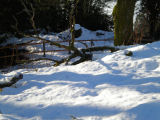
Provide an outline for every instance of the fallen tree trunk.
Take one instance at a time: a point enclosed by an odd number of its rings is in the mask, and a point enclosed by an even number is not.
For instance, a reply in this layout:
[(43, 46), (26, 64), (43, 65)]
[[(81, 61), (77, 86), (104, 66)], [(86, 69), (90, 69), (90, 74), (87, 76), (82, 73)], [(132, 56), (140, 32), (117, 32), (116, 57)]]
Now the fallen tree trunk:
[[(91, 52), (95, 51), (99, 51), (110, 50), (112, 52), (118, 51), (120, 49), (113, 47), (107, 46), (103, 46), (101, 47), (94, 47), (90, 48), (82, 49), (77, 52), (75, 52), (68, 57), (56, 62), (57, 63), (53, 66), (58, 66), (63, 63), (69, 64), (68, 63), (69, 61), (74, 58), (79, 57), (80, 57), (80, 59), (72, 63), (71, 65), (75, 65), (85, 61), (92, 60), (93, 55), (92, 54)], [(91, 53), (88, 53), (89, 52)]]
[(23, 79), (23, 74), (18, 74), (20, 75), (17, 75), (12, 78), (11, 79), (9, 82), (4, 83), (0, 83), (0, 87), (1, 89), (7, 87), (9, 87), (16, 83), (18, 81), (22, 79)]
[(119, 49), (115, 47), (107, 46), (103, 46), (99, 47), (93, 47), (80, 50), (83, 52), (88, 52), (99, 51), (110, 50), (112, 52), (118, 51)]

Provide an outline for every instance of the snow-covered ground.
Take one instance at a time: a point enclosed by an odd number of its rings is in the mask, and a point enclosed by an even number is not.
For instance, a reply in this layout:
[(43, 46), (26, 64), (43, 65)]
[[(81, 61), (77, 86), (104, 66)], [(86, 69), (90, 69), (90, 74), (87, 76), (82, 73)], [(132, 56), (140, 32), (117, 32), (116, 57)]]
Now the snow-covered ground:
[[(66, 66), (62, 65), (58, 67), (48, 67), (33, 69), (19, 69), (7, 74), (0, 74), (0, 80), (3, 81), (8, 79), (17, 73), (23, 73), (24, 78), (12, 87), (3, 89), (3, 90), (0, 94), (0, 119), (3, 120), (69, 120), (73, 119), (84, 120), (160, 120), (160, 67), (160, 42), (154, 42), (154, 43), (143, 45), (128, 46), (127, 49), (118, 51), (114, 53), (103, 53), (94, 55), (94, 61), (89, 61), (73, 66)], [(126, 50), (133, 51), (133, 56), (127, 56), (124, 54)]]
[[(35, 68), (30, 67), (23, 69), (18, 69), (6, 74), (0, 73), (0, 82), (2, 83), (8, 81), (16, 74), (22, 73), (24, 75), (23, 79), (18, 82), (10, 88), (4, 88), (0, 93), (0, 120), (160, 120), (160, 64), (160, 42), (154, 42), (154, 43), (143, 45), (139, 45), (120, 47), (122, 49), (114, 53), (104, 52), (93, 54), (93, 61), (84, 62), (74, 66), (67, 65), (63, 65), (56, 67), (51, 66), (41, 68), (39, 67)], [(78, 25), (75, 26), (82, 29), (82, 35), (76, 40), (102, 39), (113, 38), (113, 33), (102, 31), (90, 31)], [(40, 36), (46, 39), (56, 41), (68, 36), (68, 30), (61, 33), (48, 35), (42, 35)], [(21, 39), (13, 38), (8, 43), (20, 42), (28, 42), (32, 38), (25, 38)], [(95, 46), (108, 45), (113, 46), (113, 41), (109, 41), (105, 42), (96, 42)], [(115, 2), (110, 2), (109, 4), (110, 8), (104, 9), (111, 14)], [(29, 46), (28, 50), (35, 50), (39, 49), (42, 50), (42, 46), (35, 46), (37, 47)], [(126, 51), (133, 51), (133, 56), (125, 56)], [(79, 48), (85, 47), (81, 44), (77, 43), (76, 46)], [(55, 53), (60, 57), (67, 53)], [(51, 46), (47, 45), (47, 49), (51, 49)], [(97, 32), (103, 35), (97, 36)]]

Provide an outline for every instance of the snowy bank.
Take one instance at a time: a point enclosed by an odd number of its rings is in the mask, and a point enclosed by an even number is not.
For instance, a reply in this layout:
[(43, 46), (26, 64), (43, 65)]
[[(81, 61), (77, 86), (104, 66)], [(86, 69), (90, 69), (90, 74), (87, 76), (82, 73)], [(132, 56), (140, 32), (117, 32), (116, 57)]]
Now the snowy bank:
[(74, 66), (66, 66), (38, 68), (37, 70), (25, 69), (17, 70), (5, 75), (1, 75), (1, 79), (8, 76), (15, 74), (16, 72), (20, 72), (24, 74), (24, 78), (21, 83), (17, 88), (5, 88), (0, 94), (0, 119), (9, 120), (69, 120), (74, 117), (78, 119), (87, 120), (160, 120), (160, 113), (159, 115), (160, 108), (160, 53), (160, 42), (155, 42), (151, 44), (131, 46), (126, 49), (133, 52), (133, 56), (125, 56), (125, 50), (121, 50), (114, 53), (104, 53), (99, 55), (93, 56), (98, 60), (85, 62)]

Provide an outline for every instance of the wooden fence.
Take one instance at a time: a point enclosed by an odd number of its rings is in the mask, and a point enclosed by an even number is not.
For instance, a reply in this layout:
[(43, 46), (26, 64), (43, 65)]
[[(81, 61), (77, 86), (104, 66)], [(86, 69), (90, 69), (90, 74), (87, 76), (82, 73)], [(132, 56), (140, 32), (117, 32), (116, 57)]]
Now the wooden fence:
[[(31, 52), (19, 53), (17, 51), (15, 55), (15, 53), (11, 55), (1, 56), (0, 55), (0, 59), (3, 58), (11, 57), (16, 56), (24, 55), (28, 55), (40, 53), (43, 53), (44, 57), (47, 53), (52, 52), (58, 52), (67, 51), (66, 49), (56, 50), (47, 50), (46, 48), (46, 44), (49, 42), (45, 42), (33, 43), (27, 42), (29, 43), (23, 43), (11, 45), (4, 46), (0, 47), (1, 52), (2, 51), (8, 48), (11, 49), (15, 49), (13, 50), (18, 51), (18, 49), (22, 47), (31, 46), (42, 45), (43, 47), (42, 46), (43, 50), (41, 51), (35, 51)], [(105, 41), (103, 42), (112, 40), (114, 39), (105, 39), (95, 40), (91, 39), (93, 40), (75, 40), (75, 42), (84, 42), (82, 43), (91, 42), (96, 42)], [(69, 42), (69, 40), (66, 40), (62, 41), (55, 41), (53, 42), (62, 43)], [(32, 40), (31, 42), (33, 42)]]
[[(51, 61), (55, 62), (55, 60), (51, 59), (55, 54), (53, 53), (62, 52), (69, 52), (68, 50), (61, 48), (60, 49), (57, 47), (49, 47), (53, 49), (48, 49), (49, 42), (45, 42), (41, 41), (37, 43), (33, 40), (31, 41), (26, 43), (12, 44), (4, 46), (0, 46), (0, 68), (4, 68), (8, 66), (8, 67), (11, 66), (21, 63), (31, 62), (33, 61), (46, 60), (46, 62), (43, 62), (45, 66), (47, 65), (47, 61)], [(99, 40), (75, 40), (75, 43), (79, 42), (84, 45), (86, 45), (88, 41), (89, 43), (90, 45), (90, 42), (95, 42), (93, 43), (99, 42), (103, 42), (114, 40), (112, 39), (101, 39)], [(39, 50), (27, 51), (20, 51), (20, 49), (24, 49), (29, 46), (33, 46), (38, 47), (36, 46), (41, 46)], [(62, 43), (69, 43), (69, 40), (66, 40), (62, 41), (55, 41), (53, 42)], [(52, 46), (54, 46), (55, 45), (50, 45)], [(24, 65), (23, 63), (22, 67)], [(7, 52), (10, 51), (9, 53)]]

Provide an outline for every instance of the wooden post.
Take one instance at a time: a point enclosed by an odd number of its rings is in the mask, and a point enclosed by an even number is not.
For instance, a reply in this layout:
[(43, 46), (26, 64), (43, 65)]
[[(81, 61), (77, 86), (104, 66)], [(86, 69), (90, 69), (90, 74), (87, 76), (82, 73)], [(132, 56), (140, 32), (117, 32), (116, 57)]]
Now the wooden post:
[[(75, 37), (75, 27), (76, 19), (75, 21), (76, 16), (75, 18), (76, 14), (76, 12), (77, 6), (79, 2), (79, 0), (74, 0), (71, 7), (72, 7), (72, 9), (70, 13), (70, 27), (71, 37), (71, 41), (69, 41), (69, 45), (72, 49), (74, 47)], [(71, 51), (68, 52), (71, 53)]]
[(45, 45), (45, 41), (43, 41), (43, 57), (46, 57), (46, 52), (45, 54), (46, 50)]

